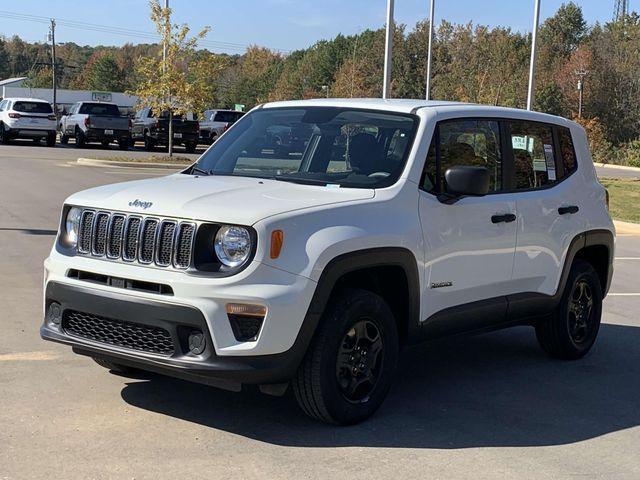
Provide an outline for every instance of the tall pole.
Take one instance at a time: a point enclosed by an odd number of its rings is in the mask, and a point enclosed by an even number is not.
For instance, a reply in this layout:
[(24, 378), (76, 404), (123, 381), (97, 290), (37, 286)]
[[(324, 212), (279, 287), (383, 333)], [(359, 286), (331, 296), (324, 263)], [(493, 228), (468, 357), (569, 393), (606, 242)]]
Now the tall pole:
[[(167, 146), (169, 157), (172, 157), (173, 153), (173, 114), (171, 105), (169, 109), (168, 128), (168, 133)], [(166, 66), (167, 48), (167, 43), (166, 39), (169, 32), (165, 31), (163, 41), (163, 65), (162, 63), (163, 74), (166, 74), (167, 64)], [(169, 0), (165, 0), (164, 3), (165, 15), (169, 7)], [(169, 101), (171, 102), (170, 94), (169, 96)]]
[(535, 0), (534, 15), (534, 19), (532, 35), (531, 57), (530, 61), (529, 82), (527, 104), (527, 110), (532, 110), (534, 101), (535, 81), (536, 55), (537, 37), (539, 21), (540, 7), (540, 0)]
[(391, 82), (392, 58), (393, 42), (394, 18), (394, 0), (388, 0), (387, 11), (386, 33), (385, 44), (384, 72), (383, 87), (383, 98), (387, 100), (390, 96)]
[(435, 0), (430, 0), (429, 32), (427, 65), (426, 80), (426, 100), (430, 100), (431, 88), (431, 77), (432, 55), (432, 47), (434, 28), (434, 16)]
[[(166, 70), (166, 61), (167, 47), (166, 40), (163, 40), (163, 74)], [(169, 0), (165, 0), (164, 5), (165, 10), (169, 8)]]
[(56, 55), (55, 32), (55, 28), (56, 24), (54, 19), (51, 19), (50, 33), (51, 41), (51, 53), (52, 59), (51, 63), (52, 67), (52, 78), (53, 100), (53, 108), (54, 114), (56, 117), (58, 112), (57, 107), (57, 72)]
[(584, 80), (588, 72), (585, 70), (578, 70), (574, 73), (578, 76), (578, 81), (577, 88), (579, 92), (578, 118), (582, 118), (583, 110), (583, 104), (584, 84)]

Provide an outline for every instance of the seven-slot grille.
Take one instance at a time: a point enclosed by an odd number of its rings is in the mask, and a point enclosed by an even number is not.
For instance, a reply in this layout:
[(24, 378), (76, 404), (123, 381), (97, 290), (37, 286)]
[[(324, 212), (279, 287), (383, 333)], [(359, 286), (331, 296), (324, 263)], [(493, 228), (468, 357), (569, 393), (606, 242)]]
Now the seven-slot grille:
[(185, 270), (191, 266), (197, 225), (192, 222), (107, 212), (103, 211), (84, 210), (81, 215), (78, 239), (78, 252), (85, 255), (118, 261), (135, 262), (142, 264), (154, 264), (161, 267), (172, 267)]

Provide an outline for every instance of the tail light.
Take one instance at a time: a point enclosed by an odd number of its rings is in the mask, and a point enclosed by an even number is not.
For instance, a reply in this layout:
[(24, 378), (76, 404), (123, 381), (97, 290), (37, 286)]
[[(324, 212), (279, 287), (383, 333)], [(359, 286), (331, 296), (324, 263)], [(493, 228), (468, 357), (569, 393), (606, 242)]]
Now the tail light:
[(13, 113), (13, 112), (8, 114), (9, 117), (12, 118), (16, 119), (21, 117), (22, 116), (18, 113)]
[(230, 123), (226, 123), (223, 128), (223, 132), (226, 132), (230, 127)]
[(132, 119), (129, 119), (128, 122), (129, 129), (131, 129), (133, 125), (133, 123)]
[(156, 121), (154, 125), (151, 127), (158, 130), (160, 129), (160, 121)]
[(84, 120), (84, 124), (86, 127), (90, 127), (91, 124), (90, 117), (86, 117)]
[(200, 129), (200, 127), (199, 122), (196, 122), (196, 130), (199, 131)]
[(54, 115), (50, 115), (46, 117), (48, 118), (46, 119), (54, 121), (58, 118)]

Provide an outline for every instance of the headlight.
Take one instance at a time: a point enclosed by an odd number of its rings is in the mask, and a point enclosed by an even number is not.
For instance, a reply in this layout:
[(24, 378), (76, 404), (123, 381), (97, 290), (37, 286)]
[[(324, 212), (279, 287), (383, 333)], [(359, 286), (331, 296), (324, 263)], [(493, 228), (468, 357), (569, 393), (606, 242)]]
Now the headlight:
[(76, 207), (72, 207), (67, 213), (65, 221), (65, 235), (64, 240), (67, 245), (73, 248), (77, 247), (79, 225), (80, 223), (81, 209)]
[(221, 263), (228, 267), (237, 267), (246, 262), (250, 255), (252, 246), (250, 233), (246, 228), (235, 226), (222, 226), (217, 233), (214, 242), (214, 248), (217, 256)]

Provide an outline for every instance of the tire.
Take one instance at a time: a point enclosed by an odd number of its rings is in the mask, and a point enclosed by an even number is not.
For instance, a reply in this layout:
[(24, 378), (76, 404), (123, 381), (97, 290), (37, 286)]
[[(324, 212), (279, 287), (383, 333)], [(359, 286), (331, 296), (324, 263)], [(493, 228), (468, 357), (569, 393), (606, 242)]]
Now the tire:
[(581, 358), (589, 352), (595, 342), (599, 329), (601, 320), (603, 295), (602, 288), (598, 275), (591, 264), (578, 258), (572, 265), (560, 303), (551, 317), (536, 324), (536, 335), (539, 343), (543, 350), (553, 357), (566, 360), (573, 360)]
[(197, 146), (197, 144), (195, 143), (186, 143), (185, 145), (185, 149), (187, 153), (195, 153)]
[(62, 133), (60, 133), (60, 143), (64, 145), (67, 145), (69, 141), (69, 136)]
[(102, 147), (109, 147), (110, 143), (110, 141), (102, 141), (101, 143)]
[(120, 150), (128, 150), (129, 147), (131, 143), (131, 141), (127, 140), (121, 140), (119, 141), (118, 142), (118, 146)]
[(1, 121), (0, 123), (0, 144), (8, 144), (9, 142), (8, 138), (6, 133), (4, 124)]
[(113, 372), (121, 374), (131, 374), (137, 371), (133, 368), (116, 363), (100, 358), (92, 357), (93, 360), (99, 365)]
[(318, 329), (292, 384), (295, 397), (302, 410), (310, 417), (326, 423), (348, 425), (360, 422), (374, 414), (385, 398), (390, 388), (398, 360), (399, 342), (397, 327), (393, 314), (384, 300), (376, 294), (361, 289), (347, 289), (332, 296)]
[(86, 145), (86, 140), (84, 135), (82, 131), (78, 128), (76, 128), (75, 133), (75, 144), (76, 148), (82, 148)]
[(46, 146), (49, 147), (55, 147), (56, 143), (56, 133), (51, 133), (53, 134), (49, 134), (46, 138)]
[(144, 149), (147, 151), (152, 151), (155, 149), (156, 143), (150, 136), (145, 134), (144, 139)]

